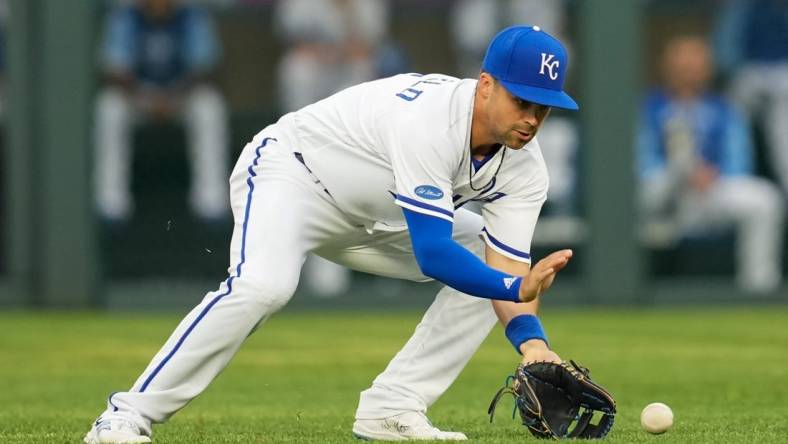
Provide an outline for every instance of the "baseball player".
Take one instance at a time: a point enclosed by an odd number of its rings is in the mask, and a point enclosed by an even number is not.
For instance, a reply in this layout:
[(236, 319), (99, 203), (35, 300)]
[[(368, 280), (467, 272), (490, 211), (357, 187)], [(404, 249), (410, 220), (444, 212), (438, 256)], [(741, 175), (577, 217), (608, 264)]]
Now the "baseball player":
[(141, 121), (174, 120), (183, 122), (192, 174), (188, 201), (193, 214), (206, 223), (221, 222), (228, 215), (228, 204), (226, 176), (229, 167), (229, 143), (228, 118), (223, 96), (210, 79), (218, 64), (221, 48), (211, 17), (201, 7), (176, 0), (141, 0), (120, 2), (107, 13), (105, 35), (100, 50), (101, 68), (107, 84), (99, 93), (96, 100), (94, 133), (95, 149), (94, 187), (96, 208), (103, 219), (113, 224), (129, 221), (134, 214), (134, 200), (132, 192), (133, 127)]
[[(404, 74), (354, 86), (284, 117), (255, 136), (243, 151), (230, 177), (231, 201), (236, 224), (231, 243), (229, 277), (186, 316), (129, 391), (113, 393), (85, 438), (86, 443), (150, 442), (152, 423), (162, 423), (204, 390), (263, 321), (285, 305), (295, 291), (304, 258), (309, 251), (358, 271), (416, 281), (435, 279), (445, 283), (407, 343), (361, 396), (352, 433), (362, 439), (391, 440), (416, 439), (465, 440), (465, 434), (438, 430), (426, 417), (427, 408), (449, 387), (498, 320), (505, 326), (507, 336), (525, 361), (561, 361), (549, 347), (536, 313), (539, 297), (573, 255), (569, 249), (555, 252), (531, 266), (530, 241), (548, 187), (547, 174), (535, 134), (553, 106), (577, 110), (577, 104), (563, 90), (568, 59), (561, 42), (534, 26), (514, 26), (501, 31), (490, 43), (479, 79), (459, 79), (443, 75)], [(462, 208), (469, 200), (483, 203), (481, 216)]]

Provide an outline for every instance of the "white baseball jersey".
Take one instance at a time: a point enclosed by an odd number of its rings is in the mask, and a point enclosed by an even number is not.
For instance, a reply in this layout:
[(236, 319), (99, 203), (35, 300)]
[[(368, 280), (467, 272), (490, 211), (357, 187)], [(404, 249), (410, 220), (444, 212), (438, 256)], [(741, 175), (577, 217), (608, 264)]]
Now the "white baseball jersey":
[(397, 231), (407, 229), (401, 207), (451, 221), (455, 209), (472, 200), (481, 201), (485, 228), (481, 234), (489, 246), (505, 256), (519, 261), (530, 262), (530, 245), (536, 222), (548, 188), (548, 175), (536, 138), (520, 150), (501, 149), (476, 171), (472, 164), (470, 147), (471, 123), (476, 83), (474, 79), (460, 79), (438, 74), (403, 74), (354, 86), (296, 112), (283, 116), (277, 124), (280, 129), (289, 133), (309, 168), (323, 184), (343, 211), (371, 231)]
[[(186, 316), (129, 391), (112, 393), (102, 418), (122, 417), (150, 436), (152, 422), (163, 422), (208, 386), (259, 324), (288, 302), (296, 288), (306, 253), (327, 245), (334, 235), (344, 239), (322, 252), (338, 263), (373, 274), (417, 281), (426, 281), (413, 254), (403, 254), (409, 241), (402, 207), (454, 222), (452, 239), (478, 256), (484, 249), (477, 235), (480, 231), (488, 246), (513, 259), (528, 262), (531, 237), (547, 188), (547, 173), (536, 141), (519, 150), (501, 149), (472, 175), (475, 191), (469, 185), (471, 171), (470, 130), (476, 81), (439, 76), (402, 75), (356, 86), (286, 116), (257, 135), (242, 152), (230, 179), (231, 199), (236, 224), (231, 243), (229, 277)], [(424, 411), (448, 388), (497, 321), (493, 308), (488, 299), (469, 296), (444, 286), (408, 342), (370, 388), (361, 394), (357, 419), (379, 419), (401, 411)], [(291, 151), (300, 152), (308, 167), (334, 199), (328, 197), (292, 156)], [(471, 199), (483, 201), (483, 218), (463, 210), (454, 210)]]

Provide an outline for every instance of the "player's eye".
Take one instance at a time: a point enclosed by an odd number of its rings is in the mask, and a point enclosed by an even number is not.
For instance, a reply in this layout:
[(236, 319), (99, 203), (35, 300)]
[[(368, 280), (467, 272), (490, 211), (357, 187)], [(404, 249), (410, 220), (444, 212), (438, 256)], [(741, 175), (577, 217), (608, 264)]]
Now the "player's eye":
[(539, 116), (543, 116), (547, 113), (550, 108), (549, 106), (534, 103), (520, 98), (512, 95), (511, 96), (515, 103), (519, 108), (523, 110), (527, 110), (532, 107), (535, 114)]

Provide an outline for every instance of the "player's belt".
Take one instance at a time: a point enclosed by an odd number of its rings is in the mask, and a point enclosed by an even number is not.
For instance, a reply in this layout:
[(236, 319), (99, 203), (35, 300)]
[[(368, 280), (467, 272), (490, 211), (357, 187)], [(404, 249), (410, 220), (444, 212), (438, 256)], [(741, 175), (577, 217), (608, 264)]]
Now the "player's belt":
[(333, 198), (330, 193), (325, 187), (320, 180), (312, 171), (308, 166), (305, 161), (302, 154), (299, 152), (294, 152), (295, 157), (305, 168), (313, 180), (315, 184), (321, 186), (325, 193)]

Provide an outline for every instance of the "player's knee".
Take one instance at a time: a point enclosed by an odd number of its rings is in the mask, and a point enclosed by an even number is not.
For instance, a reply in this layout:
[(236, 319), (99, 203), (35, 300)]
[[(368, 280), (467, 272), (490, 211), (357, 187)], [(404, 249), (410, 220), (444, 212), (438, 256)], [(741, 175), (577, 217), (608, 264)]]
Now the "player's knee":
[(279, 310), (289, 301), (296, 289), (298, 282), (298, 276), (288, 276), (284, 273), (277, 276), (246, 278), (239, 280), (238, 284), (244, 291), (248, 293), (253, 301), (259, 304), (264, 305), (267, 312), (273, 312)]

